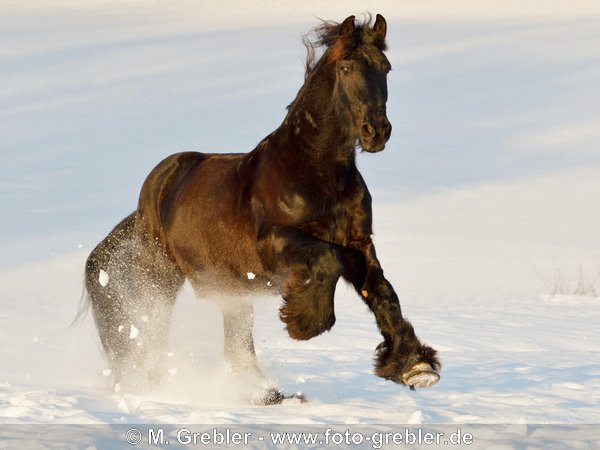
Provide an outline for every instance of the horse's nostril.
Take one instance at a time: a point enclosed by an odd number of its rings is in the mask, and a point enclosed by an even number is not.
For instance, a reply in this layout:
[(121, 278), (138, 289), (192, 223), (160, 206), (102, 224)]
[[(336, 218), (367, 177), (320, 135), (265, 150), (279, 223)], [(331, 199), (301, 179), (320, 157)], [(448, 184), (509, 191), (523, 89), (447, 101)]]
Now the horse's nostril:
[(376, 132), (374, 127), (368, 123), (364, 123), (361, 130), (363, 138), (370, 138), (374, 136)]

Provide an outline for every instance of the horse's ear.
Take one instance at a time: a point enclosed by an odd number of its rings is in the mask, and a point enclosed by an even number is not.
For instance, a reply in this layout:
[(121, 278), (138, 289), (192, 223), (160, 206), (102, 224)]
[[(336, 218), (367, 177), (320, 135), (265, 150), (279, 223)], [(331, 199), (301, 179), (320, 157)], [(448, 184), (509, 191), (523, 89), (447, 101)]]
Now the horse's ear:
[(387, 30), (387, 24), (385, 19), (382, 15), (378, 14), (377, 13), (375, 23), (373, 27), (373, 29), (378, 38), (383, 42), (385, 39), (386, 34)]
[(344, 20), (340, 27), (339, 36), (343, 37), (347, 36), (354, 31), (355, 27), (355, 17), (353, 14)]

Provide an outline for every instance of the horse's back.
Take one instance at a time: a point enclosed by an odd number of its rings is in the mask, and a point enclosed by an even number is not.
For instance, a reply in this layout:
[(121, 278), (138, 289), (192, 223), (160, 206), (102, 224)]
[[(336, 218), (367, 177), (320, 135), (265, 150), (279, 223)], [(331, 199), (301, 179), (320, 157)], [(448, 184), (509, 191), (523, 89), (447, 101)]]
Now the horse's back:
[(143, 217), (149, 232), (161, 228), (167, 228), (174, 216), (175, 205), (191, 201), (197, 204), (217, 193), (222, 197), (228, 193), (236, 195), (236, 169), (244, 154), (211, 154), (196, 152), (180, 152), (172, 155), (164, 159), (149, 173), (141, 189), (138, 205), (138, 217)]

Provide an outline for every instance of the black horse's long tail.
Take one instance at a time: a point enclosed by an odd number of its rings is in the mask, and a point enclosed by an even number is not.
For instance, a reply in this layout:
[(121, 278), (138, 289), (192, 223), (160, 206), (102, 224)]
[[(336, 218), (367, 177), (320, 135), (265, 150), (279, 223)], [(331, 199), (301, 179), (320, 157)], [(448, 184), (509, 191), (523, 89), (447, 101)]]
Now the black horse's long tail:
[(87, 274), (84, 274), (83, 281), (84, 286), (83, 286), (79, 302), (79, 307), (76, 314), (74, 318), (69, 326), (70, 329), (80, 324), (87, 315), (89, 311), (90, 302), (89, 301), (89, 297), (86, 295), (87, 293), (85, 286)]

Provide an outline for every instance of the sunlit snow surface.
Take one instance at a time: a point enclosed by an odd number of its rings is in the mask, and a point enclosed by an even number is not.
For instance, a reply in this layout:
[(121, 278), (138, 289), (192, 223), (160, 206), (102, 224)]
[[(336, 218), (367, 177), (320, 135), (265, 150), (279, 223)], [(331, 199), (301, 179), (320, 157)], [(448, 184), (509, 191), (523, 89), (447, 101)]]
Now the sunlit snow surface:
[[(600, 9), (591, 2), (396, 2), (312, 1), (282, 5), (275, 1), (133, 2), (25, 2), (0, 3), (0, 205), (0, 423), (99, 424), (132, 423), (355, 424), (600, 423), (600, 219)], [(388, 115), (395, 129), (384, 153), (358, 155), (359, 165), (374, 196), (375, 238), (382, 264), (420, 338), (439, 350), (443, 365), (439, 384), (416, 393), (372, 375), (373, 350), (381, 340), (371, 314), (352, 291), (340, 283), (336, 299), (337, 323), (331, 332), (304, 343), (288, 339), (277, 316), (278, 298), (257, 299), (255, 306), (255, 342), (261, 368), (286, 394), (301, 391), (310, 401), (263, 408), (248, 404), (248, 381), (228, 372), (222, 358), (222, 324), (216, 305), (196, 299), (187, 285), (175, 309), (164, 389), (155, 392), (114, 390), (90, 314), (80, 324), (69, 327), (80, 305), (85, 257), (108, 231), (135, 207), (139, 189), (147, 172), (166, 155), (180, 150), (247, 151), (279, 124), (303, 80), (301, 34), (317, 23), (315, 16), (339, 21), (367, 10), (387, 16), (390, 62)], [(135, 339), (138, 330), (126, 323), (124, 331)], [(100, 274), (99, 283), (109, 283), (108, 273)]]

